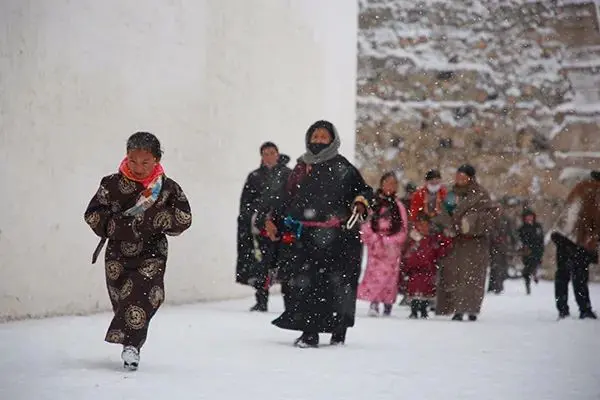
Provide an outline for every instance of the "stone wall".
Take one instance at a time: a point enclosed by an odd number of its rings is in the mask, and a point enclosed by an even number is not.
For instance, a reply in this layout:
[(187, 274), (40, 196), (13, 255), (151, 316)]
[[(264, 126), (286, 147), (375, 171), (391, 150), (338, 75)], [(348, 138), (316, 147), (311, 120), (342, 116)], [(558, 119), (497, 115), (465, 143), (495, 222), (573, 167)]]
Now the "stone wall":
[[(514, 1), (491, 5), (475, 0), (452, 2), (433, 0), (365, 0), (360, 3), (359, 32), (357, 154), (358, 162), (367, 180), (374, 185), (383, 171), (396, 170), (404, 182), (412, 181), (420, 184), (426, 171), (434, 167), (442, 170), (445, 180), (451, 181), (456, 167), (467, 161), (475, 165), (481, 182), (498, 198), (509, 196), (523, 201), (511, 211), (518, 215), (524, 202), (533, 205), (547, 229), (551, 227), (572, 184), (589, 170), (600, 167), (600, 81), (595, 81), (600, 71), (600, 32), (594, 3), (558, 5), (553, 1)], [(445, 140), (446, 146), (440, 146), (440, 140)], [(550, 258), (545, 265), (553, 265)]]

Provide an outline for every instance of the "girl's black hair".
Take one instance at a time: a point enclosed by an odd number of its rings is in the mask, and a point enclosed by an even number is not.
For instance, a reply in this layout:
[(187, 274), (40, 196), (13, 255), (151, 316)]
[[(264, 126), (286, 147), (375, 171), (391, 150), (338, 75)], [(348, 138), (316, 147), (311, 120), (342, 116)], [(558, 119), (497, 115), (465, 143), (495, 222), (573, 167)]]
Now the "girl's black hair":
[[(376, 199), (372, 208), (373, 212), (371, 219), (371, 227), (374, 232), (379, 232), (379, 222), (380, 218), (390, 218), (390, 229), (387, 235), (393, 235), (399, 232), (402, 228), (402, 217), (395, 193), (390, 196), (385, 196), (381, 188), (385, 180), (391, 177), (397, 181), (397, 178), (394, 172), (387, 172), (380, 178), (380, 187), (376, 193)], [(382, 209), (386, 209), (386, 214), (382, 213)]]
[(126, 145), (127, 152), (134, 150), (145, 150), (151, 153), (155, 157), (160, 160), (163, 154), (160, 142), (156, 136), (151, 133), (147, 132), (137, 132), (131, 135), (127, 141), (127, 147)]

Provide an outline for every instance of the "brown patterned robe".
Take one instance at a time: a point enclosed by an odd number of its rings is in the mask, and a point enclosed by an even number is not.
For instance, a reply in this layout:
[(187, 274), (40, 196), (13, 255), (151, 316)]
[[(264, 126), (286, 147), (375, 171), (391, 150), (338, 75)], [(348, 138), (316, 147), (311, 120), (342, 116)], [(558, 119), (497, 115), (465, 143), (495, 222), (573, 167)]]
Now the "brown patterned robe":
[(106, 279), (114, 316), (105, 338), (107, 342), (134, 346), (140, 350), (145, 341), (150, 320), (164, 300), (164, 277), (168, 252), (168, 244), (166, 235), (177, 236), (190, 227), (192, 219), (190, 206), (184, 193), (176, 182), (164, 176), (161, 192), (155, 204), (139, 216), (125, 217), (122, 213), (135, 204), (144, 187), (139, 183), (128, 179), (120, 173), (103, 177), (97, 192), (90, 202), (84, 216), (86, 222), (99, 237), (108, 239), (105, 260)]

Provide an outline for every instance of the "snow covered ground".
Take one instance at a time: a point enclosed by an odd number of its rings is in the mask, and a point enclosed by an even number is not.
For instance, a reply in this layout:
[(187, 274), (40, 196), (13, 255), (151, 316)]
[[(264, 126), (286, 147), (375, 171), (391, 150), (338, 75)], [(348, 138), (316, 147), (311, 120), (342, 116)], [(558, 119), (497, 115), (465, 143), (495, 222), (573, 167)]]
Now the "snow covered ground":
[[(407, 320), (407, 308), (395, 308), (392, 319), (366, 318), (366, 304), (361, 303), (356, 328), (349, 330), (348, 343), (344, 348), (298, 349), (291, 346), (296, 333), (278, 330), (269, 322), (283, 306), (279, 297), (273, 299), (270, 314), (249, 314), (250, 300), (199, 304), (161, 309), (154, 320), (138, 371), (134, 373), (122, 371), (119, 347), (103, 343), (103, 336), (110, 318), (110, 314), (18, 322), (0, 325), (0, 400), (31, 400), (202, 399), (320, 400), (485, 399), (596, 400), (600, 398), (600, 342), (598, 321), (573, 319), (556, 322), (552, 284), (544, 282), (534, 288), (533, 296), (525, 296), (521, 282), (507, 282), (507, 294), (486, 297), (481, 321), (460, 323), (437, 317), (430, 320)], [(600, 308), (600, 285), (591, 286), (592, 298)], [(328, 343), (328, 335), (321, 342)]]

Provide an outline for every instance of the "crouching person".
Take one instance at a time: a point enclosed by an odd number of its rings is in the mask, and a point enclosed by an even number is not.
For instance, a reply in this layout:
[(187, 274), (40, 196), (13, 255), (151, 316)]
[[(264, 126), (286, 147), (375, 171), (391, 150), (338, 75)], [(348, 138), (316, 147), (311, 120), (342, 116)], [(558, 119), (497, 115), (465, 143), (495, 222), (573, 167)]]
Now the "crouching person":
[(127, 155), (121, 163), (117, 173), (102, 178), (99, 189), (90, 202), (84, 216), (86, 222), (101, 239), (92, 260), (93, 264), (105, 242), (108, 241), (105, 257), (106, 281), (114, 315), (105, 337), (106, 342), (123, 345), (122, 358), (126, 369), (134, 370), (138, 368), (140, 351), (146, 339), (150, 321), (164, 300), (164, 278), (168, 249), (167, 235), (177, 236), (189, 228), (192, 221), (191, 210), (186, 196), (178, 184), (166, 176), (160, 163), (162, 152), (159, 140), (149, 132), (137, 132), (127, 140)]

